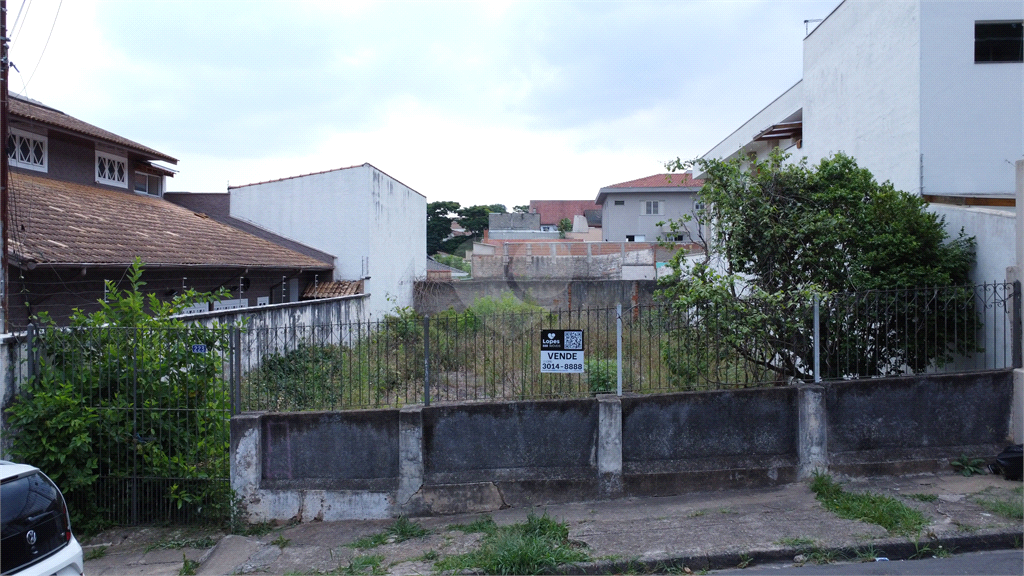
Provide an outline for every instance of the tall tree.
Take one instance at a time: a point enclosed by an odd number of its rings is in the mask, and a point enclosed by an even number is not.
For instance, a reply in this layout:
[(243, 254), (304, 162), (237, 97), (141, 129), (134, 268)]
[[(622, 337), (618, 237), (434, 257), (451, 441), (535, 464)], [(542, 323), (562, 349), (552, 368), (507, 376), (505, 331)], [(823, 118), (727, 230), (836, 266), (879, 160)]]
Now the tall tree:
[[(805, 161), (786, 165), (787, 155), (778, 151), (744, 171), (739, 161), (701, 160), (669, 163), (671, 171), (696, 166), (707, 175), (700, 195), (707, 208), (697, 216), (702, 229), (712, 228), (704, 258), (693, 261), (678, 253), (673, 263), (674, 274), (663, 279), (660, 294), (671, 303), (678, 323), (677, 341), (695, 342), (714, 331), (715, 346), (700, 344), (681, 352), (678, 346), (665, 355), (682, 379), (700, 379), (728, 364), (742, 363), (777, 375), (779, 379), (808, 377), (813, 366), (808, 306), (814, 296), (835, 302), (843, 292), (967, 285), (975, 240), (961, 232), (950, 239), (941, 218), (925, 209), (924, 199), (894, 189), (888, 182), (880, 184), (851, 158), (839, 153), (810, 168)], [(889, 374), (952, 360), (953, 354), (968, 354), (976, 349), (973, 333), (953, 333), (974, 317), (973, 298), (963, 289), (945, 302), (904, 299), (890, 305), (889, 316), (869, 319), (856, 308), (823, 312), (821, 341), (825, 352), (853, 358), (854, 364), (831, 363), (823, 367), (826, 376), (850, 375), (850, 365), (869, 366), (873, 374)], [(933, 326), (923, 326), (926, 314)]]
[(457, 214), (460, 208), (460, 203), (452, 201), (438, 201), (427, 204), (427, 254), (432, 255), (443, 249), (443, 241), (451, 234), (451, 225), (457, 218)]
[(483, 231), (487, 229), (489, 225), (489, 213), (507, 213), (505, 206), (501, 204), (493, 204), (491, 205), (476, 205), (459, 209), (458, 211), (459, 221), (462, 226), (476, 238), (482, 237)]

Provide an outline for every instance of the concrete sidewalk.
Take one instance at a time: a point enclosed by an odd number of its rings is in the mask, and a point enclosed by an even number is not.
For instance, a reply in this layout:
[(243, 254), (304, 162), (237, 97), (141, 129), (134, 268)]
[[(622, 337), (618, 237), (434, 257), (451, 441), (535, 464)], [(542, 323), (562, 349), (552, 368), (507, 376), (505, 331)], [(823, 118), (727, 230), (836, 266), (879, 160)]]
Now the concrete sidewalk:
[[(823, 508), (805, 482), (768, 489), (704, 492), (672, 497), (589, 502), (501, 510), (490, 514), (499, 526), (521, 522), (530, 514), (546, 514), (568, 524), (570, 539), (584, 544), (592, 562), (562, 568), (565, 573), (598, 574), (717, 569), (761, 564), (846, 558), (853, 561), (875, 555), (895, 559), (992, 549), (1020, 548), (1024, 538), (1021, 520), (1005, 518), (982, 507), (979, 499), (1021, 499), (1020, 483), (989, 475), (968, 477), (944, 474), (842, 480), (845, 490), (893, 496), (924, 513), (931, 523), (917, 539), (890, 535), (881, 526), (839, 518)], [(85, 564), (89, 575), (178, 574), (186, 560), (198, 562), (197, 575), (342, 573), (357, 556), (380, 555), (379, 567), (391, 574), (431, 574), (436, 559), (473, 550), (483, 536), (449, 529), (450, 524), (469, 524), (480, 515), (415, 518), (430, 534), (365, 550), (350, 547), (356, 539), (384, 531), (393, 521), (316, 522), (279, 527), (259, 537), (152, 527), (110, 530), (86, 541), (86, 553), (106, 547)]]

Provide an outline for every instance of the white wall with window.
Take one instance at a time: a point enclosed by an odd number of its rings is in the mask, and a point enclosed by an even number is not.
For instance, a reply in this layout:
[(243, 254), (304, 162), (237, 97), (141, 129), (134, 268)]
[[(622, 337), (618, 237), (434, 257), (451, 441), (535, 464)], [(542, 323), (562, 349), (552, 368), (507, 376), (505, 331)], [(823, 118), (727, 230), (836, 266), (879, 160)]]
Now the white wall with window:
[(683, 191), (676, 188), (638, 189), (625, 192), (607, 192), (602, 202), (602, 241), (652, 242), (667, 238), (670, 229), (668, 225), (659, 226), (659, 222), (666, 222), (693, 215), (696, 189)]
[(48, 140), (46, 136), (11, 128), (8, 137), (8, 157), (10, 166), (43, 172), (48, 170)]
[(128, 177), (127, 158), (104, 152), (96, 151), (95, 156), (96, 160), (95, 165), (96, 170), (95, 177), (97, 183), (124, 188), (128, 188)]

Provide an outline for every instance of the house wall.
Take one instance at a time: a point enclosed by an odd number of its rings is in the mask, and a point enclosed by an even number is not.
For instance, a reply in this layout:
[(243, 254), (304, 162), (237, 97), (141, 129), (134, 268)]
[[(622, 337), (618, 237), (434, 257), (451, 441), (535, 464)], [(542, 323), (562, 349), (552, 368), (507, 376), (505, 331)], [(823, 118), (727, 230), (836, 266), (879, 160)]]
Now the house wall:
[(335, 279), (358, 279), (369, 275), (364, 291), (372, 295), (369, 307), (371, 315), (380, 316), (396, 307), (413, 306), (413, 280), (426, 277), (426, 198), (368, 164), (356, 167), (230, 189), (231, 199), (231, 216), (330, 254), (334, 255)]
[(608, 395), (582, 399), (405, 407), (401, 409), (315, 413), (245, 413), (231, 419), (231, 482), (250, 521), (302, 521), (486, 512), (503, 508), (629, 496), (666, 496), (701, 490), (776, 486), (809, 477), (817, 470), (863, 475), (952, 471), (949, 462), (963, 454), (996, 454), (1006, 443), (1010, 429), (1012, 370), (970, 374), (877, 379), (809, 385), (619, 397)]
[(975, 236), (977, 244), (975, 265), (971, 272), (971, 281), (976, 284), (1008, 281), (1007, 268), (1013, 266), (1016, 258), (1015, 243), (1016, 216), (1012, 209), (984, 208), (960, 206), (934, 203), (928, 205), (928, 210), (945, 218), (946, 229), (951, 238), (955, 238), (962, 227), (968, 235)]
[(803, 72), (803, 153), (813, 165), (833, 153), (842, 151), (855, 158), (860, 166), (869, 169), (879, 181), (890, 180), (897, 189), (915, 193), (920, 191), (921, 113), (920, 2), (881, 2), (873, 1), (844, 1), (804, 41)]
[[(653, 191), (642, 193), (622, 193), (608, 192), (602, 207), (602, 240), (614, 242), (627, 242), (627, 235), (645, 235), (644, 242), (657, 242), (661, 236), (669, 232), (668, 226), (658, 226), (657, 222), (665, 222), (693, 214), (696, 192), (670, 192)], [(666, 201), (666, 215), (648, 215), (643, 213), (647, 201)], [(624, 201), (624, 205), (616, 206), (614, 201)]]
[(1024, 155), (1024, 63), (974, 63), (974, 21), (1024, 20), (1024, 8), (1020, 2), (971, 1), (967, 2), (920, 2), (921, 104), (920, 126), (923, 167), (924, 194), (947, 195), (997, 194), (1012, 195), (1014, 188), (1014, 162)]

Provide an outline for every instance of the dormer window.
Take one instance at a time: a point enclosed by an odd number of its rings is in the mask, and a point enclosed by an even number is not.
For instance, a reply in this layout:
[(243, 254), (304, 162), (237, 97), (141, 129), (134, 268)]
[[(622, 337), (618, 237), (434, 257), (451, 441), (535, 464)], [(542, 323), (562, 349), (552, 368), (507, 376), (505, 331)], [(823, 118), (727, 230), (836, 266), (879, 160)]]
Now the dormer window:
[(47, 171), (47, 137), (11, 128), (9, 132), (7, 145), (9, 162), (10, 166), (45, 172)]
[(134, 188), (137, 193), (155, 196), (161, 196), (163, 177), (161, 176), (150, 174), (144, 172), (136, 171)]
[(128, 188), (127, 179), (127, 158), (117, 156), (97, 151), (96, 154), (96, 182), (99, 183), (124, 188)]

